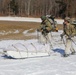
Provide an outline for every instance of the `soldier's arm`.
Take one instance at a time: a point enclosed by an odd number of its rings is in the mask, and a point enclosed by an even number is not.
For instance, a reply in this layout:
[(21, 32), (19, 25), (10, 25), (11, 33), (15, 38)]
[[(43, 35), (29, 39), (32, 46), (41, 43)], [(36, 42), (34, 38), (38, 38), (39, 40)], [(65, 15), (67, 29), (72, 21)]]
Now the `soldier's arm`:
[(69, 25), (69, 29), (67, 30), (66, 35), (69, 37), (67, 38), (71, 38), (73, 35), (73, 30), (74, 30), (72, 26), (73, 25)]
[(43, 26), (41, 23), (40, 25), (37, 30), (37, 31), (41, 31), (42, 30), (42, 26)]
[(71, 36), (75, 36), (75, 28), (72, 24), (71, 27)]

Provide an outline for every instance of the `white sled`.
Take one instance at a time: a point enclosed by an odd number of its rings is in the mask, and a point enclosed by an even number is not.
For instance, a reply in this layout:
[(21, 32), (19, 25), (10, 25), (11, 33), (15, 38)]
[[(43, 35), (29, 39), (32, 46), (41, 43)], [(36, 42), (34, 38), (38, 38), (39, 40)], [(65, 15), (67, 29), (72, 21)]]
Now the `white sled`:
[(49, 55), (50, 50), (50, 46), (48, 44), (44, 45), (36, 43), (35, 44), (31, 43), (29, 44), (16, 44), (11, 46), (6, 50), (5, 51), (4, 55), (8, 56), (6, 57), (17, 58), (22, 58), (35, 57), (45, 56)]
[(48, 53), (33, 53), (35, 52), (31, 53), (33, 52), (26, 53), (28, 52), (24, 52), (12, 51), (6, 51), (6, 53), (7, 57), (16, 58), (25, 58), (32, 57), (36, 57), (40, 56), (38, 57), (43, 56), (48, 56)]

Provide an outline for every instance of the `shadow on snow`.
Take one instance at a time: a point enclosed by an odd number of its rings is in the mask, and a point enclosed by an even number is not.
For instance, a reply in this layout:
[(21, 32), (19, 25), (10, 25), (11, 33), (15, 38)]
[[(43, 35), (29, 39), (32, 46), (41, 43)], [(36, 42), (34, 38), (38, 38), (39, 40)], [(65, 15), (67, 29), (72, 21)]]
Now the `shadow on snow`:
[(57, 48), (52, 50), (55, 52), (57, 52), (61, 54), (62, 55), (64, 55), (64, 50), (62, 49)]

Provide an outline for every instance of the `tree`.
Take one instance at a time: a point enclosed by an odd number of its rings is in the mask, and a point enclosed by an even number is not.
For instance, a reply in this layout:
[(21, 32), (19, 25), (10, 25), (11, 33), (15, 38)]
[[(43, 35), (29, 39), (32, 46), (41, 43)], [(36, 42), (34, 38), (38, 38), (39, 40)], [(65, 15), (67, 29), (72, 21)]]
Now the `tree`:
[(62, 1), (56, 0), (55, 2), (59, 4), (59, 12), (58, 10), (59, 16), (62, 16), (62, 18), (65, 18), (66, 15), (65, 14), (66, 9), (67, 5), (63, 0)]
[(7, 14), (11, 15), (12, 13), (12, 15), (23, 16), (33, 16), (40, 17), (42, 15), (48, 15), (52, 14), (56, 16), (57, 17), (69, 16), (73, 17), (71, 16), (76, 16), (76, 0), (0, 0), (0, 15), (9, 15)]
[(16, 15), (17, 15), (19, 11), (18, 10), (19, 6), (18, 8), (18, 3), (15, 2), (15, 0), (11, 0), (9, 4), (9, 9)]

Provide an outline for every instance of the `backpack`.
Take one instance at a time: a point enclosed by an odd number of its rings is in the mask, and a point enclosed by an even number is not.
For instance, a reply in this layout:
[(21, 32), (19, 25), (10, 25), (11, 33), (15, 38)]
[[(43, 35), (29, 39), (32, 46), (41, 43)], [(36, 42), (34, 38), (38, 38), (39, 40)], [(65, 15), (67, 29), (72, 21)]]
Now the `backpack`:
[(58, 31), (57, 22), (57, 21), (50, 19), (52, 18), (47, 17), (47, 20), (51, 23), (53, 31)]
[(74, 30), (74, 32), (76, 37), (76, 19), (75, 21), (74, 19), (71, 23), (74, 27), (75, 32)]
[(76, 20), (74, 20), (70, 23), (76, 27)]

